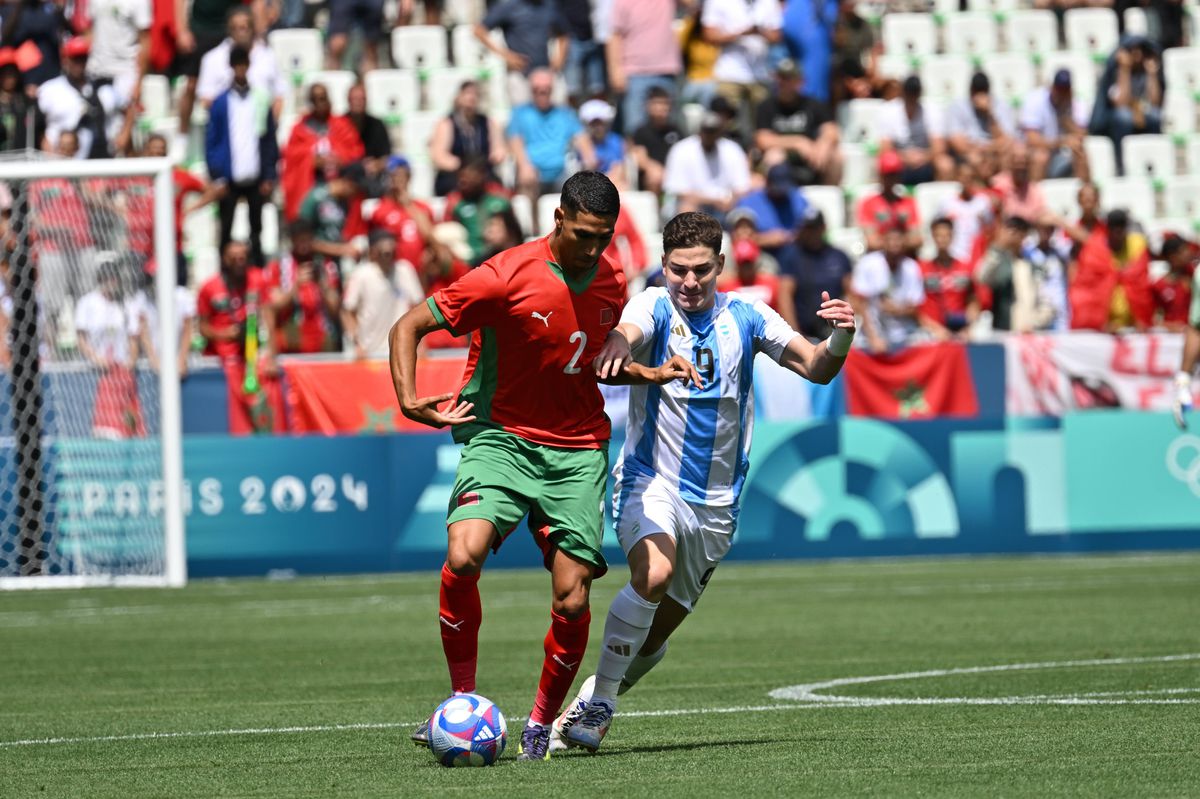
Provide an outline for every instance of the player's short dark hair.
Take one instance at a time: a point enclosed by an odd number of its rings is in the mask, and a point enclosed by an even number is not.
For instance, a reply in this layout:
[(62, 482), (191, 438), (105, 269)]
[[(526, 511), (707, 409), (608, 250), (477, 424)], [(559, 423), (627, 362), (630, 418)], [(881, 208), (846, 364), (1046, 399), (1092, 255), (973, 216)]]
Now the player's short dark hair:
[(249, 66), (250, 62), (250, 54), (248, 49), (240, 46), (233, 46), (230, 51), (229, 62), (231, 68), (242, 66)]
[(709, 247), (715, 255), (721, 252), (723, 233), (720, 223), (712, 216), (699, 212), (684, 212), (675, 216), (663, 227), (663, 249), (666, 254), (678, 249), (700, 246)]
[(620, 210), (620, 193), (610, 179), (602, 173), (594, 171), (581, 171), (570, 177), (564, 185), (561, 193), (560, 206), (564, 212), (575, 213), (582, 212), (605, 218), (616, 218)]
[(948, 217), (943, 216), (939, 216), (932, 221), (930, 225), (931, 231), (936, 228), (942, 226), (947, 226), (953, 230), (954, 226), (953, 220)]

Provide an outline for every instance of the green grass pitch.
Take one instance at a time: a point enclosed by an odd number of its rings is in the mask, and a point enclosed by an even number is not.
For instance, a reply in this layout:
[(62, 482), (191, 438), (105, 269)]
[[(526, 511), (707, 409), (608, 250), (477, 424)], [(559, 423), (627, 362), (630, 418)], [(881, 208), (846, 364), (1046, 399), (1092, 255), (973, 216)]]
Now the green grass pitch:
[[(406, 739), (412, 724), (431, 711), (449, 687), (438, 639), (435, 574), (331, 579), (198, 581), (182, 591), (100, 590), (0, 595), (0, 797), (169, 797), (664, 796), (1194, 796), (1200, 794), (1200, 554), (1157, 555), (726, 565), (717, 571), (696, 615), (679, 630), (667, 659), (627, 697), (599, 756), (570, 752), (540, 764), (515, 764), (515, 734), (532, 702), (548, 618), (549, 582), (542, 572), (485, 572), (479, 689), (509, 715), (510, 747), (494, 769), (444, 769)], [(592, 644), (582, 672), (591, 673), (607, 604), (624, 579), (618, 568), (595, 586)], [(816, 684), (779, 698), (777, 689)]]

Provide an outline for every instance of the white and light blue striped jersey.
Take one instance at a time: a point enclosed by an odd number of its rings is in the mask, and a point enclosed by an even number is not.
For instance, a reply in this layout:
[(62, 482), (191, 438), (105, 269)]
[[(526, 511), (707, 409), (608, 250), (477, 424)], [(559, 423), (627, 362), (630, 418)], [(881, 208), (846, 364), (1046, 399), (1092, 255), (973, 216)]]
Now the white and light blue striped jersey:
[(613, 474), (619, 482), (637, 475), (660, 476), (676, 486), (686, 502), (716, 506), (736, 505), (747, 472), (753, 421), (753, 361), (758, 351), (778, 362), (789, 342), (798, 334), (773, 310), (761, 301), (751, 303), (733, 294), (718, 293), (714, 307), (706, 313), (684, 313), (673, 304), (666, 288), (652, 288), (628, 301), (620, 322), (638, 326), (646, 338), (635, 354), (639, 362), (656, 367), (677, 354), (693, 362), (704, 381), (703, 389), (676, 380), (666, 385), (636, 385), (631, 387), (626, 442)]

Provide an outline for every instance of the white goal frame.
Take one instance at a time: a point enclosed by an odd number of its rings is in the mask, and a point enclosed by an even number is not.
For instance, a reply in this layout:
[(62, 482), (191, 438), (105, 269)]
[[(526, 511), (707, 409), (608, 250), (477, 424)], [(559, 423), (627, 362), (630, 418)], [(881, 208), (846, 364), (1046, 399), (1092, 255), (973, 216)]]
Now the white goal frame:
[[(187, 581), (187, 572), (183, 501), (181, 394), (178, 364), (176, 357), (161, 357), (158, 383), (163, 490), (164, 572), (158, 575), (38, 575), (0, 578), (0, 590), (17, 590), (108, 586), (131, 587), (183, 587)], [(154, 185), (154, 255), (156, 264), (155, 289), (163, 354), (178, 352), (177, 323), (174, 298), (177, 276), (174, 207), (173, 163), (168, 158), (123, 158), (88, 160), (0, 160), (0, 182), (58, 179), (83, 180), (97, 178), (151, 177)]]

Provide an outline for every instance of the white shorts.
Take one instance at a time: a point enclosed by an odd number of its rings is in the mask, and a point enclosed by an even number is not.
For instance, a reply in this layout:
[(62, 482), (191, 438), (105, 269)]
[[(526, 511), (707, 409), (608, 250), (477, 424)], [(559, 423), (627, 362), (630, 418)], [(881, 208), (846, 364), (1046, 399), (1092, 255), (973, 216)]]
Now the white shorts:
[(680, 497), (677, 489), (658, 477), (626, 475), (614, 493), (613, 506), (617, 539), (627, 555), (639, 540), (650, 535), (665, 533), (676, 542), (675, 568), (667, 595), (691, 612), (716, 568), (729, 550), (736, 524), (737, 506), (713, 507), (688, 503)]

